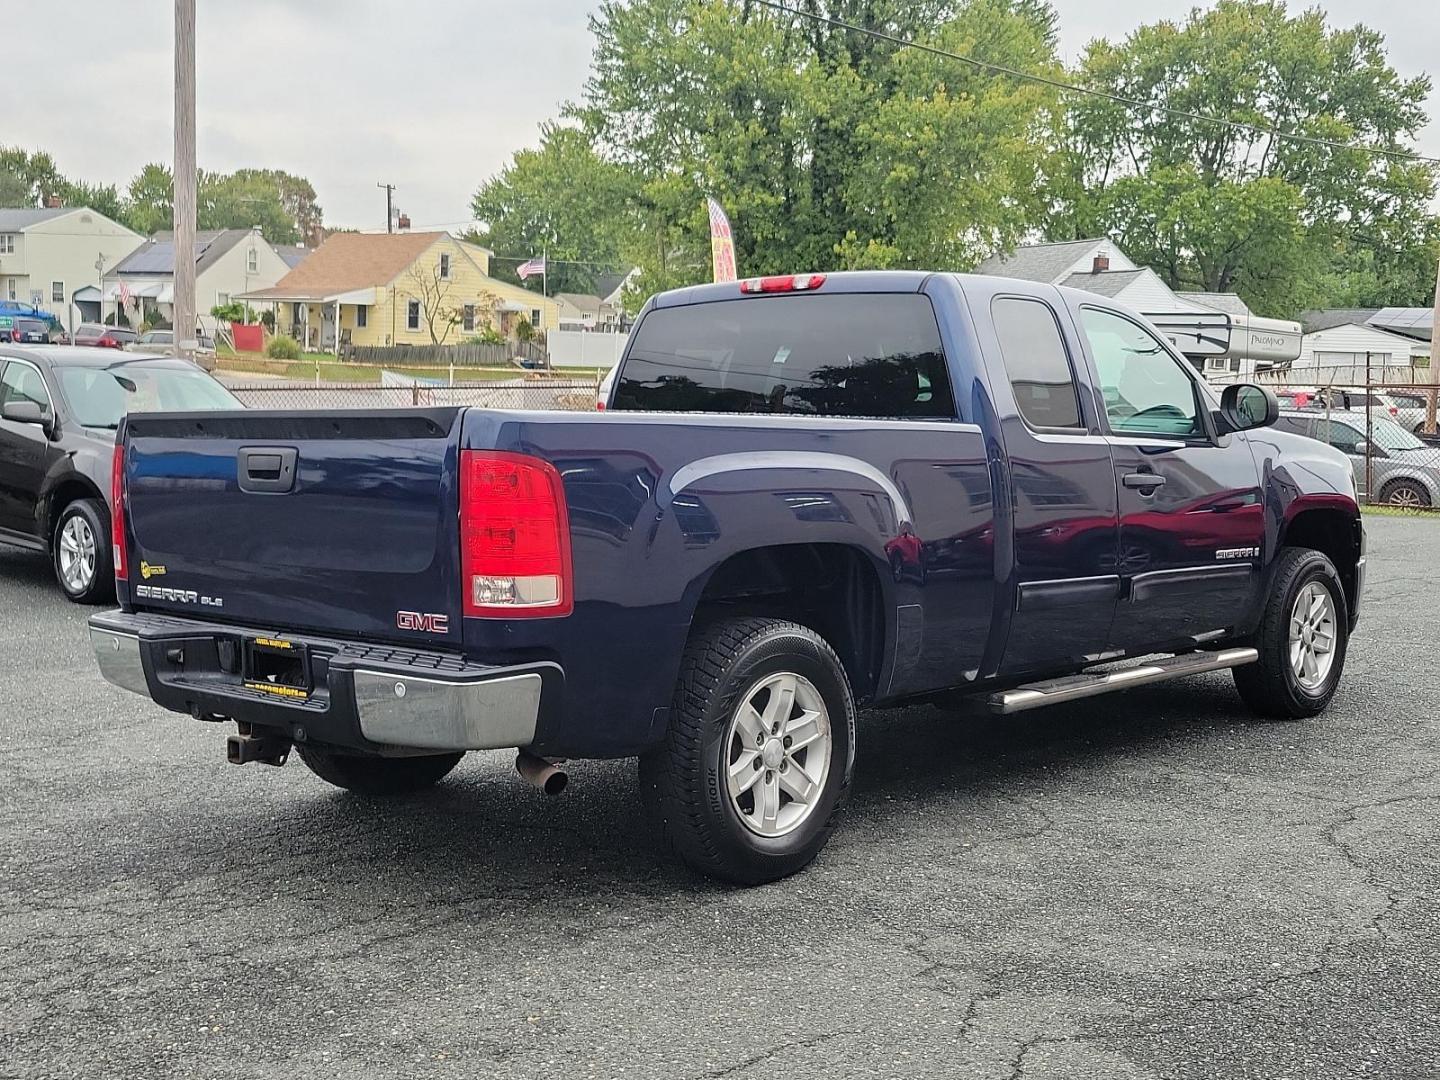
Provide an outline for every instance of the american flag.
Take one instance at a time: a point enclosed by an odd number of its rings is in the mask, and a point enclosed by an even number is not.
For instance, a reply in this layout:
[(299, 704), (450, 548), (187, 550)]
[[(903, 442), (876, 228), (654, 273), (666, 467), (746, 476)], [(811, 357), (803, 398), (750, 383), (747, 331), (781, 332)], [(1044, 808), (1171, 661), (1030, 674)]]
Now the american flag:
[(546, 271), (546, 262), (544, 256), (540, 258), (533, 258), (518, 266), (516, 270), (517, 276), (523, 281), (534, 275), (543, 275)]
[(130, 307), (132, 303), (132, 295), (125, 280), (121, 279), (118, 285), (118, 296), (122, 304), (126, 307)]

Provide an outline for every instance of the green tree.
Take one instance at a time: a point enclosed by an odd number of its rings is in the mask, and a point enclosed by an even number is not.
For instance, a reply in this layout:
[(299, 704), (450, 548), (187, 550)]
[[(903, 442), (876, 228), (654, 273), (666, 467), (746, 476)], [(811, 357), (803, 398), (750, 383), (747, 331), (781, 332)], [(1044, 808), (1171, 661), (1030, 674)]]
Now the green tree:
[(539, 148), (518, 151), (503, 170), (480, 187), (472, 201), (473, 212), (488, 228), (475, 239), (499, 255), (492, 262), (492, 274), (503, 280), (518, 282), (514, 272), (519, 260), (549, 251), (548, 282), (551, 292), (593, 292), (597, 275), (622, 268), (622, 249), (632, 232), (636, 186), (628, 168), (600, 159), (585, 133), (572, 126), (543, 124)]
[(171, 229), (173, 222), (173, 177), (169, 168), (158, 163), (149, 163), (128, 184), (125, 201), (124, 220), (129, 227), (142, 234), (148, 236), (158, 231)]
[[(1136, 261), (1153, 266), (1172, 287), (1238, 292), (1260, 312), (1286, 314), (1345, 295), (1385, 296), (1391, 303), (1424, 302), (1417, 294), (1418, 252), (1433, 251), (1435, 174), (1422, 163), (1269, 135), (1276, 130), (1404, 155), (1426, 119), (1424, 103), (1431, 87), (1428, 77), (1402, 80), (1388, 64), (1381, 35), (1362, 26), (1332, 30), (1318, 9), (1291, 16), (1281, 0), (1222, 0), (1212, 8), (1194, 10), (1185, 22), (1143, 25), (1121, 43), (1093, 42), (1075, 76), (1085, 86), (1176, 111), (1167, 114), (1088, 96), (1072, 96), (1056, 127), (1059, 152), (1051, 174), (1049, 234), (1058, 239), (1110, 233)], [(1246, 126), (1229, 127), (1195, 118), (1222, 117)]]
[[(641, 270), (638, 293), (706, 280), (710, 265), (705, 195), (718, 197), (732, 217), (741, 274), (860, 266), (963, 266), (1032, 230), (1047, 209), (1034, 190), (1048, 152), (1042, 137), (1052, 92), (1028, 82), (978, 73), (970, 67), (853, 31), (729, 0), (610, 0), (591, 20), (596, 42), (594, 66), (581, 101), (565, 110), (584, 127), (599, 160), (626, 169), (632, 193), (619, 250)], [(1056, 73), (1053, 11), (1041, 0), (805, 0), (810, 11), (890, 34), (913, 37), (1025, 70)]]

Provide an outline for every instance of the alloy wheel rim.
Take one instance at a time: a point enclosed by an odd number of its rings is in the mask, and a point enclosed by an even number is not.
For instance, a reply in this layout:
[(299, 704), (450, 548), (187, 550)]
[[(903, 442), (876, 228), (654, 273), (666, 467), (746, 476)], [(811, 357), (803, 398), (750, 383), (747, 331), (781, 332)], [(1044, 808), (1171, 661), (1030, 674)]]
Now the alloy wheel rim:
[(769, 838), (783, 836), (800, 827), (812, 816), (826, 788), (832, 748), (831, 720), (821, 694), (809, 680), (793, 672), (779, 672), (758, 679), (743, 695), (728, 728), (724, 749), (727, 794), (739, 819), (752, 833)]
[(1326, 683), (1333, 667), (1337, 640), (1335, 606), (1329, 590), (1318, 581), (1312, 581), (1301, 589), (1292, 608), (1289, 626), (1289, 654), (1292, 671), (1301, 688), (1310, 692), (1318, 691)]
[(1393, 489), (1388, 500), (1391, 505), (1407, 507), (1416, 507), (1424, 505), (1419, 492), (1415, 489), (1406, 485), (1400, 485)]
[(72, 593), (79, 593), (88, 588), (94, 576), (96, 559), (96, 544), (93, 532), (83, 517), (75, 515), (66, 522), (61, 531), (60, 542), (60, 569), (63, 582)]

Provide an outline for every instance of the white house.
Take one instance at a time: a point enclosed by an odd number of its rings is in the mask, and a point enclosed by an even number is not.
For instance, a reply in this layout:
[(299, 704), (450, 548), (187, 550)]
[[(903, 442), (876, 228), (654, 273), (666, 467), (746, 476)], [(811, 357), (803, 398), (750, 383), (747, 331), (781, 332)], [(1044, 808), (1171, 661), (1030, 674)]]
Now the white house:
[[(274, 286), (291, 269), (285, 260), (257, 229), (204, 230), (197, 233), (194, 254), (196, 269), (196, 298), (198, 315), (207, 320), (212, 307), (228, 304), (241, 294)], [(129, 296), (126, 318), (133, 325), (143, 321), (145, 312), (157, 310), (167, 320), (173, 317), (173, 285), (176, 254), (173, 233), (163, 232), (157, 234), (106, 273), (103, 296), (107, 316)]]
[(1109, 239), (1098, 238), (1067, 242), (1031, 245), (984, 260), (974, 272), (1016, 278), (1085, 290), (1111, 298), (1147, 316), (1184, 353), (1208, 375), (1223, 376), (1249, 373), (1293, 360), (1299, 354), (1301, 335), (1300, 323), (1258, 317), (1234, 294), (1202, 293), (1176, 293), (1150, 268), (1137, 265)]
[(109, 269), (141, 245), (144, 237), (96, 211), (82, 207), (0, 209), (0, 298), (32, 304), (55, 315), (63, 323), (68, 323), (68, 301), (88, 287), (98, 301), (97, 285), (104, 269)]
[[(1430, 342), (1400, 335), (1364, 323), (1348, 322), (1307, 333), (1303, 339), (1300, 356), (1290, 368), (1293, 373), (1305, 372), (1307, 379), (1320, 383), (1365, 381), (1367, 360), (1372, 378), (1383, 379), (1388, 376), (1384, 369), (1413, 369), (1417, 360), (1423, 358), (1427, 364), (1431, 349)], [(1391, 377), (1399, 373), (1392, 370), (1387, 374)]]

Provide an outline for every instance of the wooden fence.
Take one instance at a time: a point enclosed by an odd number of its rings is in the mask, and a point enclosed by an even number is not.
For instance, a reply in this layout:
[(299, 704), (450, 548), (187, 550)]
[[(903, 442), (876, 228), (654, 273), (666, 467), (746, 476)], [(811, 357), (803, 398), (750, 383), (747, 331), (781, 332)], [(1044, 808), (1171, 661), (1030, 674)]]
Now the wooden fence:
[(489, 367), (507, 367), (516, 359), (530, 363), (549, 364), (546, 346), (532, 343), (509, 342), (500, 344), (466, 343), (439, 345), (361, 346), (346, 345), (341, 350), (341, 358), (357, 362), (385, 366), (433, 367), (464, 366)]

